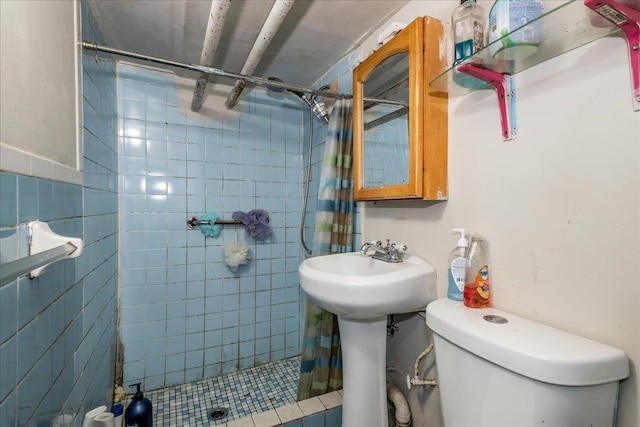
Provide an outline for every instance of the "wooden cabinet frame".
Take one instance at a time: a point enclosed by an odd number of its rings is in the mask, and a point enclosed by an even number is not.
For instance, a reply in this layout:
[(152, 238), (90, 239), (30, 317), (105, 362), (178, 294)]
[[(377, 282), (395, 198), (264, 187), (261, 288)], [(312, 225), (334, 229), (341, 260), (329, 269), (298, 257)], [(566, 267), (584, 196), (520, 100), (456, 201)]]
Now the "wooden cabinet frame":
[[(422, 17), (415, 20), (358, 66), (353, 71), (354, 96), (353, 149), (354, 155), (354, 195), (356, 200), (424, 199), (435, 200), (447, 200), (447, 128), (448, 100), (445, 94), (432, 95), (427, 83), (446, 68), (446, 53), (443, 41), (443, 26), (439, 20), (428, 17)], [(404, 184), (375, 187), (364, 187), (364, 112), (363, 107), (364, 83), (376, 66), (390, 56), (402, 52), (408, 52), (409, 70), (409, 145), (408, 183)]]

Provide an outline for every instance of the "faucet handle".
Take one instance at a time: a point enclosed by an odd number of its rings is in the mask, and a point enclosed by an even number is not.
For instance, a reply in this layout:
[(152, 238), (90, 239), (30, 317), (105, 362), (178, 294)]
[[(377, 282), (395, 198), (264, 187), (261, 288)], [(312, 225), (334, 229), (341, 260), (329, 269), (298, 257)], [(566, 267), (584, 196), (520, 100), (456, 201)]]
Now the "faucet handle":
[(400, 244), (392, 243), (389, 249), (389, 252), (392, 258), (397, 259), (399, 258), (399, 254), (403, 253), (407, 250), (407, 246), (403, 244)]
[(393, 243), (392, 245), (391, 243), (391, 248), (393, 248), (399, 253), (401, 253), (407, 250), (407, 246), (403, 244), (401, 244)]

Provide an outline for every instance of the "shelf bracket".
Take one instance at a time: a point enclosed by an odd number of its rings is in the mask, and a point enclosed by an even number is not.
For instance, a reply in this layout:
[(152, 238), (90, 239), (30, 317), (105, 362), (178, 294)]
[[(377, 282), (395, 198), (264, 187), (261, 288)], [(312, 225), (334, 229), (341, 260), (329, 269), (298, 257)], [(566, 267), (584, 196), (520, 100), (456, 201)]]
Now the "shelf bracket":
[(511, 84), (511, 76), (483, 68), (480, 66), (468, 63), (460, 66), (456, 69), (461, 72), (483, 81), (493, 86), (496, 90), (498, 98), (500, 113), (502, 135), (504, 141), (512, 140), (515, 133), (515, 128), (512, 128), (512, 117), (515, 111), (514, 106), (514, 94)]
[(598, 14), (603, 17), (622, 30), (627, 40), (629, 50), (633, 89), (633, 106), (635, 111), (640, 111), (640, 11), (634, 9), (616, 0), (585, 0), (583, 4)]

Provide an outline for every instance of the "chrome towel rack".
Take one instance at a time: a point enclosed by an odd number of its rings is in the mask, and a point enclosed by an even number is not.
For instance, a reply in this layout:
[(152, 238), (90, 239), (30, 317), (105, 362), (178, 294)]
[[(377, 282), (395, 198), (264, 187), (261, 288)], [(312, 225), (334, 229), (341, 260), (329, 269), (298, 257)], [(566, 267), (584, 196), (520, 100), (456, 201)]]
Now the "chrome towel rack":
[(197, 229), (201, 225), (243, 225), (242, 221), (238, 220), (217, 220), (213, 223), (209, 220), (201, 220), (195, 216), (191, 216), (187, 221), (187, 226), (191, 229)]
[(77, 257), (82, 254), (83, 244), (82, 239), (62, 236), (53, 232), (46, 223), (39, 221), (33, 221), (28, 224), (29, 246), (29, 256), (28, 256), (0, 265), (0, 286), (10, 282), (23, 275), (28, 274), (28, 277), (33, 279), (40, 276), (48, 265), (60, 260)]

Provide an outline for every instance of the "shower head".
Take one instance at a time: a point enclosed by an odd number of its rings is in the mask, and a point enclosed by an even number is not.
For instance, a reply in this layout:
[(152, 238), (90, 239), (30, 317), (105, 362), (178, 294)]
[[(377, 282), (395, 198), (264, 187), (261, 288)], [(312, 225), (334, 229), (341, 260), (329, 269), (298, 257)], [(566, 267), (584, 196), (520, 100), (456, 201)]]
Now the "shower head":
[(327, 110), (325, 105), (324, 102), (318, 102), (315, 96), (312, 96), (311, 101), (312, 105), (311, 107), (314, 114), (321, 120), (323, 120), (327, 123), (329, 123), (329, 118)]
[(301, 98), (305, 102), (309, 105), (312, 111), (317, 118), (326, 122), (329, 123), (329, 119), (326, 107), (323, 102), (318, 102), (315, 96), (308, 97), (302, 92), (290, 90), (289, 91)]

